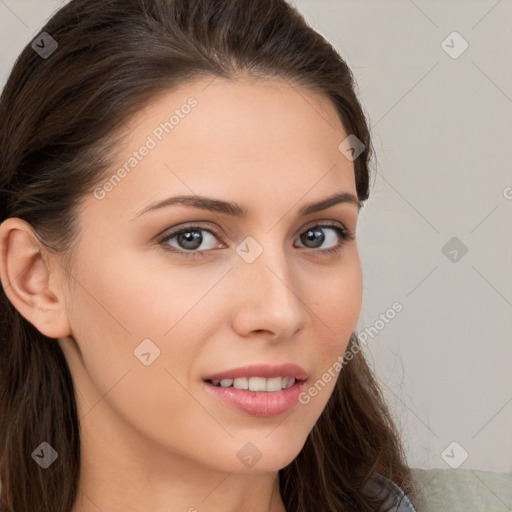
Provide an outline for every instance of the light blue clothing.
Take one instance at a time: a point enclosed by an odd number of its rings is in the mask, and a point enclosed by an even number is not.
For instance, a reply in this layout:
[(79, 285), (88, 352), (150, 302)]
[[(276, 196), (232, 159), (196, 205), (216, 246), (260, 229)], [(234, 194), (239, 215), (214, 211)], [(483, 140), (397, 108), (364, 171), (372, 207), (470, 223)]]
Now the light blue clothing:
[(385, 489), (383, 487), (386, 483), (391, 486), (394, 490), (397, 498), (394, 500), (392, 497), (388, 498), (384, 505), (386, 512), (417, 512), (409, 499), (400, 487), (392, 481), (380, 474), (376, 474), (374, 478), (367, 487), (367, 492), (372, 496), (378, 496), (385, 493)]

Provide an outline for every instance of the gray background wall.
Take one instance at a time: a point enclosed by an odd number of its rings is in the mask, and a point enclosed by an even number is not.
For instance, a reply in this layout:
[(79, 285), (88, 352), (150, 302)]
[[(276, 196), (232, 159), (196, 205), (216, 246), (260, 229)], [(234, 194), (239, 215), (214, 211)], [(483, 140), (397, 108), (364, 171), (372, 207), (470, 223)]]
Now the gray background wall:
[[(370, 121), (377, 162), (370, 200), (362, 210), (358, 230), (364, 280), (363, 308), (358, 327), (367, 337), (366, 351), (400, 427), (412, 467), (452, 467), (512, 471), (512, 174), (511, 170), (512, 142), (512, 0), (297, 0), (292, 2), (318, 31), (333, 43), (352, 68), (358, 84), (360, 98)], [(0, 47), (0, 77), (3, 83), (19, 51), (32, 40), (51, 13), (65, 2), (46, 0), (0, 0), (0, 25), (4, 43)], [(393, 315), (392, 306), (397, 301), (404, 309)]]

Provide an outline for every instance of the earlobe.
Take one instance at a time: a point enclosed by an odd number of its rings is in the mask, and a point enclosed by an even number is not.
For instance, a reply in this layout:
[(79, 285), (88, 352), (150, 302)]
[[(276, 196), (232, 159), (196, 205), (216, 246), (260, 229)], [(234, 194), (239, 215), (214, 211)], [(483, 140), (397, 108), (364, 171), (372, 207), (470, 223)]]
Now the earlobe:
[(0, 279), (4, 290), (9, 300), (22, 316), (32, 324), (43, 334), (52, 338), (64, 337), (71, 334), (62, 292), (56, 285), (48, 265), (43, 256), (46, 249), (38, 240), (30, 224), (19, 218), (7, 218), (0, 226)]

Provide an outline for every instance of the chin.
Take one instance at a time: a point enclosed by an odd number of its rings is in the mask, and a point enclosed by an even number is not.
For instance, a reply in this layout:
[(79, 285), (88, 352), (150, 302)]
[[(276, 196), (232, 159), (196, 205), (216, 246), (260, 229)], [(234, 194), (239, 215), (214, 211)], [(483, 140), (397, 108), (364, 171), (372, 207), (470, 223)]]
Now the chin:
[(245, 464), (240, 464), (235, 471), (242, 473), (277, 472), (290, 464), (297, 456), (300, 452), (301, 448), (291, 447), (287, 450), (281, 446), (280, 448), (272, 449), (262, 453), (260, 458), (251, 466), (243, 467)]

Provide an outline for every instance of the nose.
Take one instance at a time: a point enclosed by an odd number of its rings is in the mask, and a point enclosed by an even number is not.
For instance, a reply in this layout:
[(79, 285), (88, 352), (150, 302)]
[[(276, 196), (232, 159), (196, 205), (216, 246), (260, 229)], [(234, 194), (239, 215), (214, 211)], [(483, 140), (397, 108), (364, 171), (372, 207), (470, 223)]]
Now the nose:
[(235, 277), (238, 289), (236, 293), (237, 298), (235, 310), (232, 315), (232, 327), (241, 336), (248, 337), (255, 333), (263, 333), (271, 339), (280, 340), (290, 338), (306, 326), (308, 315), (308, 308), (304, 301), (306, 290), (301, 289), (299, 279), (286, 255), (282, 249), (265, 247), (263, 251), (255, 261), (248, 263), (244, 260), (237, 261), (235, 272)]

